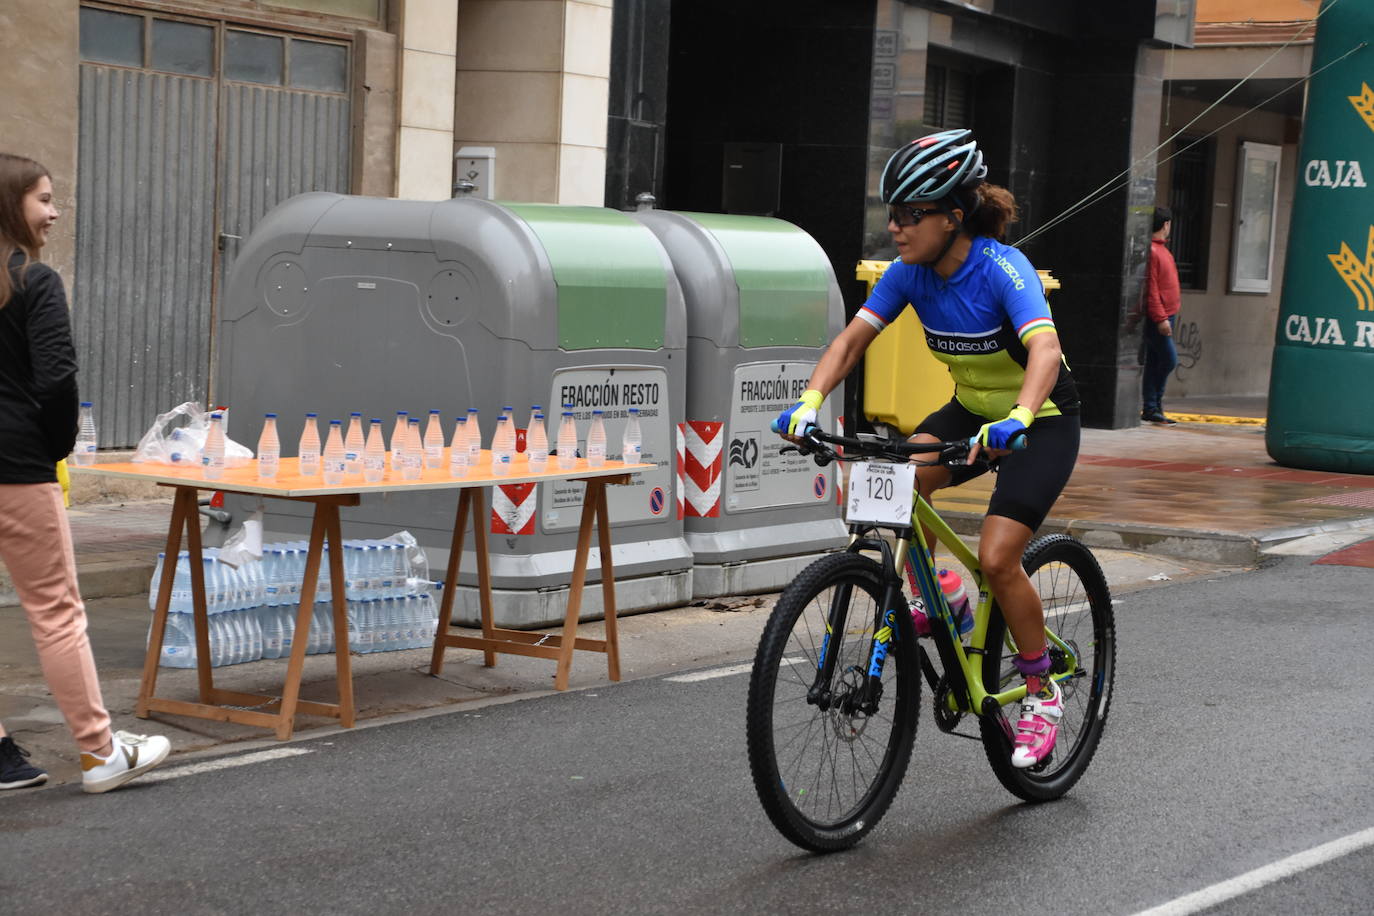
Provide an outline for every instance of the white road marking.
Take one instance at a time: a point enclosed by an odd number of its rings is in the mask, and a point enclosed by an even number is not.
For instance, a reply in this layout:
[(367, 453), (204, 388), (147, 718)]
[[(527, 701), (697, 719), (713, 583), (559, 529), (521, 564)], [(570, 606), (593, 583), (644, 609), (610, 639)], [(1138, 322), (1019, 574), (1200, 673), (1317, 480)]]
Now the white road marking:
[(1153, 908), (1139, 912), (1135, 916), (1182, 916), (1202, 911), (1275, 882), (1370, 846), (1374, 846), (1374, 827), (1315, 847)]
[(721, 668), (705, 670), (682, 675), (667, 677), (663, 679), (669, 682), (688, 683), (728, 676), (752, 671), (753, 663), (749, 662)]
[(139, 783), (159, 782), (231, 768), (313, 753), (312, 749), (293, 747), (284, 747), (236, 756), (219, 758), (199, 763), (190, 764), (165, 770), (155, 770), (139, 778)]
[[(662, 678), (668, 682), (688, 683), (751, 672), (753, 668), (753, 661), (730, 666)], [(792, 665), (805, 660), (799, 656), (794, 657), (786, 657), (781, 660), (783, 664)]]

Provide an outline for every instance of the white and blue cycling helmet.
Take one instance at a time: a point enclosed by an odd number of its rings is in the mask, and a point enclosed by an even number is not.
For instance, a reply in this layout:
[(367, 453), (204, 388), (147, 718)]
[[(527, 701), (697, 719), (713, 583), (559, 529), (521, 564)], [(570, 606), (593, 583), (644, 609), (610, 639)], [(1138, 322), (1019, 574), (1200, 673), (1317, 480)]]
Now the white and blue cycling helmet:
[(939, 132), (914, 140), (899, 149), (890, 157), (881, 175), (880, 194), (885, 204), (940, 202), (952, 197), (950, 203), (968, 210), (965, 204), (977, 205), (977, 196), (971, 192), (982, 184), (987, 174), (987, 168), (970, 130), (953, 129)]

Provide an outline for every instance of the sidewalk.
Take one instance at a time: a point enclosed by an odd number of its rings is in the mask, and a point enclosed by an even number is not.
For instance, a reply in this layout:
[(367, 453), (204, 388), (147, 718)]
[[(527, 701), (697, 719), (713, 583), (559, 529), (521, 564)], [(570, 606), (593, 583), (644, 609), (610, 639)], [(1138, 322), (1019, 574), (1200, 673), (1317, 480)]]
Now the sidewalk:
[[(1374, 520), (1374, 476), (1290, 469), (1275, 464), (1265, 452), (1263, 421), (1240, 410), (1228, 416), (1190, 413), (1179, 408), (1169, 412), (1176, 417), (1197, 417), (1210, 422), (1181, 422), (1174, 428), (1149, 424), (1122, 430), (1084, 430), (1075, 473), (1042, 530), (1070, 532), (1094, 547), (1118, 547), (1150, 553), (1232, 565), (1253, 565), (1266, 547), (1301, 536), (1346, 530)], [(982, 516), (991, 487), (989, 479), (979, 479), (960, 489), (937, 494), (936, 506), (952, 517), (959, 533), (973, 533)]]
[[(1093, 544), (1117, 598), (1161, 581), (1213, 575), (1258, 563), (1262, 551), (1303, 536), (1322, 535), (1289, 546), (1314, 555), (1374, 537), (1374, 477), (1285, 469), (1268, 460), (1254, 405), (1171, 405), (1173, 415), (1208, 418), (1167, 427), (1085, 431), (1078, 466), (1044, 531), (1068, 531)], [(263, 729), (168, 716), (142, 723), (132, 717), (149, 620), (147, 592), (153, 564), (164, 543), (170, 500), (78, 505), (70, 513), (84, 596), (91, 602), (90, 629), (106, 697), (117, 727), (168, 734), (178, 754), (277, 745)], [(496, 668), (484, 668), (481, 653), (449, 649), (442, 678), (427, 676), (429, 649), (357, 656), (353, 665), (360, 728), (395, 720), (397, 716), (432, 716), (461, 703), (465, 714), (480, 715), (482, 705), (549, 692), (554, 668), (545, 660), (500, 655)], [(622, 669), (626, 679), (738, 661), (749, 654), (776, 595), (722, 599), (662, 612), (621, 617)], [(79, 775), (70, 738), (44, 686), (21, 609), (5, 606), (8, 583), (0, 571), (0, 717), (51, 774), (54, 783), (71, 782)], [(937, 505), (963, 535), (977, 532), (992, 483), (981, 479), (937, 498)], [(216, 685), (246, 692), (278, 693), (285, 665), (264, 661), (215, 670)], [(307, 657), (302, 697), (329, 701), (334, 698), (332, 655)], [(572, 672), (572, 688), (595, 690), (607, 683), (604, 657), (578, 652)], [(158, 693), (193, 699), (196, 672), (161, 669)], [(318, 738), (332, 728), (329, 720), (302, 716), (296, 733)], [(601, 623), (584, 624), (580, 636), (600, 637)]]

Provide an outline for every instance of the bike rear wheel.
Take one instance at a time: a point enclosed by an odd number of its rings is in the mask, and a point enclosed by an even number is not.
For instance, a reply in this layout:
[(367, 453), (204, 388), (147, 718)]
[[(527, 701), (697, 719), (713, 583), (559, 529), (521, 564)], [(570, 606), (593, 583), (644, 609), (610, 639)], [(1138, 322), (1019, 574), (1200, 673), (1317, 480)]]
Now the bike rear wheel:
[[(1062, 534), (1032, 539), (1023, 555), (1023, 565), (1043, 602), (1047, 628), (1065, 643), (1077, 658), (1051, 643), (1052, 673), (1071, 675), (1059, 681), (1065, 704), (1054, 749), (1046, 760), (1026, 770), (1011, 766), (1011, 730), (1019, 716), (1019, 703), (1007, 704), (998, 715), (980, 717), (980, 729), (989, 763), (1002, 785), (1019, 798), (1036, 803), (1060, 797), (1080, 779), (1095, 753), (1107, 718), (1114, 673), (1115, 647), (1114, 617), (1108, 585), (1095, 557), (1083, 543)], [(982, 676), (989, 692), (1006, 691), (1022, 679), (1010, 660), (1016, 654), (1000, 610), (994, 605), (987, 636), (987, 649)]]
[[(847, 553), (825, 556), (808, 567), (784, 590), (763, 631), (750, 680), (746, 719), (749, 759), (756, 790), (769, 819), (786, 838), (805, 849), (824, 852), (851, 847), (872, 829), (890, 805), (906, 771), (915, 738), (919, 711), (920, 677), (913, 627), (905, 606), (889, 617), (898, 630), (881, 673), (881, 692), (875, 712), (865, 712), (849, 704), (865, 683), (875, 632), (888, 624), (883, 606), (883, 567), (868, 557)], [(830, 697), (826, 703), (808, 702), (824, 652), (835, 654), (834, 675), (823, 687)], [(825, 638), (833, 601), (845, 604), (845, 627)]]

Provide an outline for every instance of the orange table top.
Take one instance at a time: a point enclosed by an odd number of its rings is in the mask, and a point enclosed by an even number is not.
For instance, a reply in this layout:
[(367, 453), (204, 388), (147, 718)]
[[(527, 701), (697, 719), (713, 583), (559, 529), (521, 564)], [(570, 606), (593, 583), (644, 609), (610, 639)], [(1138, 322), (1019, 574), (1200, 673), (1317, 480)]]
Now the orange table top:
[(578, 458), (574, 469), (555, 468), (555, 459), (551, 457), (548, 469), (541, 473), (531, 472), (527, 454), (515, 454), (508, 475), (491, 474), (489, 451), (484, 450), (476, 467), (461, 477), (452, 476), (448, 469), (448, 451), (446, 447), (441, 468), (424, 468), (420, 479), (407, 480), (390, 468), (390, 455), (382, 481), (369, 483), (360, 474), (347, 476), (341, 484), (325, 485), (321, 476), (303, 477), (299, 472), (297, 458), (281, 458), (277, 477), (270, 480), (259, 479), (255, 461), (237, 468), (225, 468), (222, 479), (208, 480), (199, 465), (176, 466), (153, 463), (111, 463), (83, 466), (69, 466), (71, 473), (146, 480), (169, 486), (188, 486), (200, 489), (265, 495), (288, 498), (404, 491), (456, 489), (531, 482), (594, 478), (641, 472), (656, 468), (654, 464), (630, 464), (608, 460), (599, 467), (592, 468), (585, 458)]

